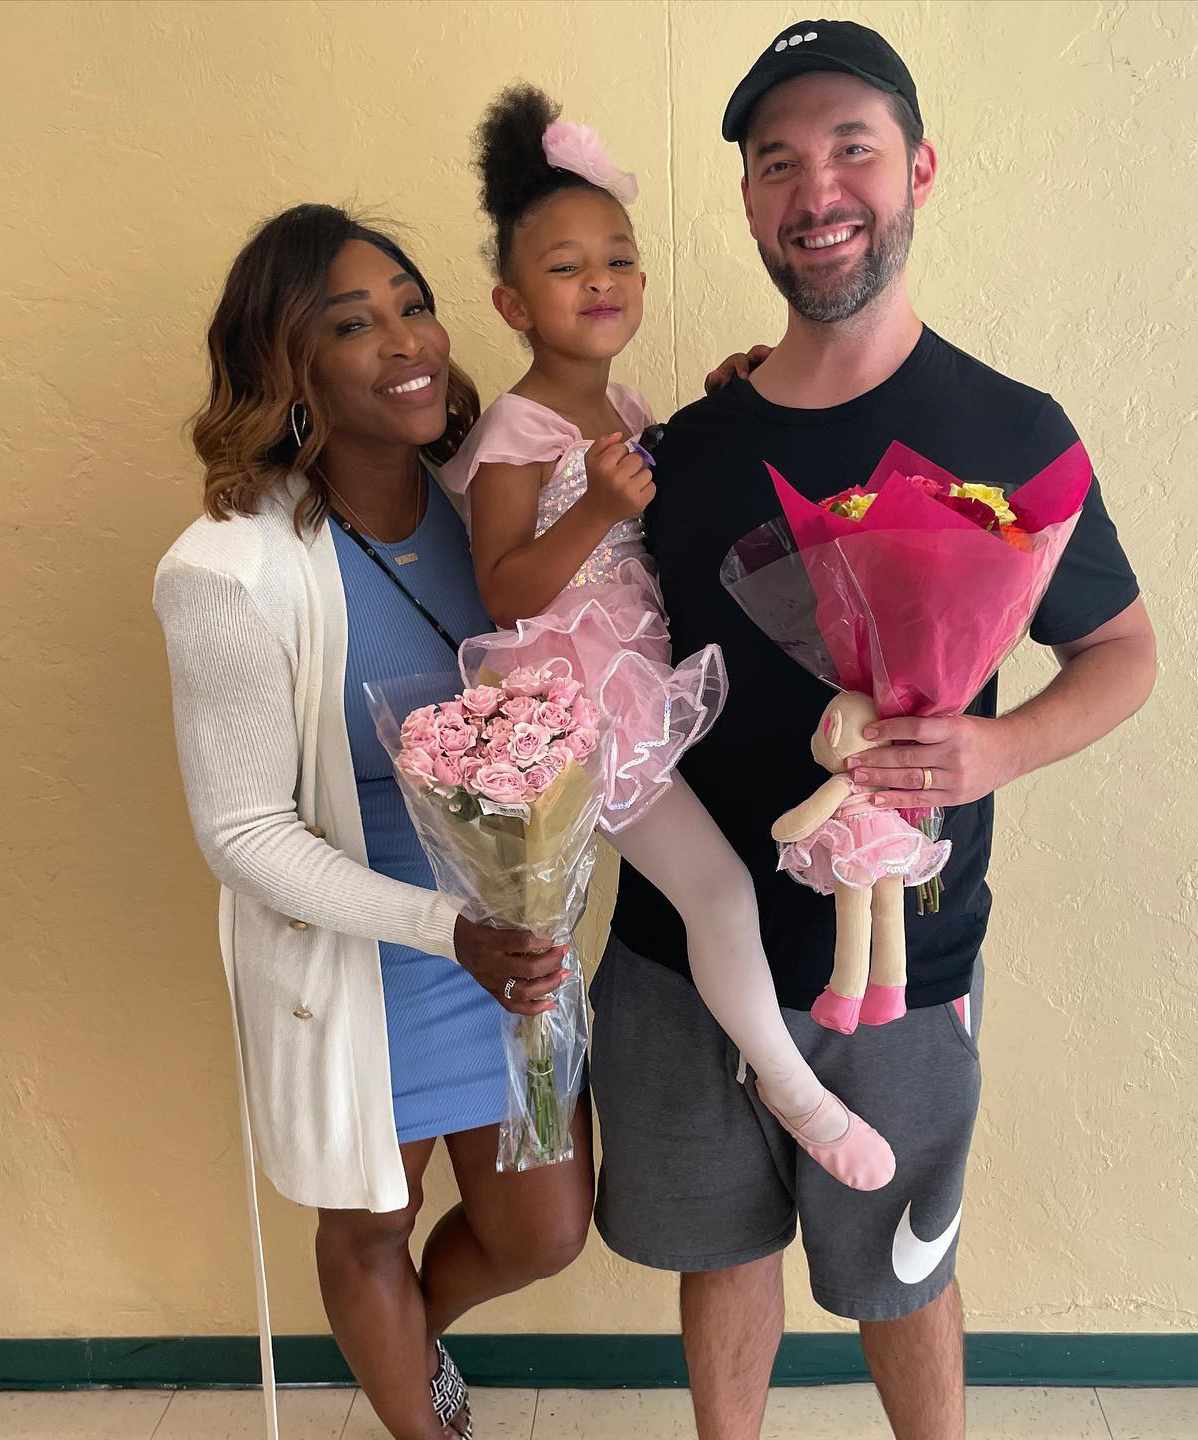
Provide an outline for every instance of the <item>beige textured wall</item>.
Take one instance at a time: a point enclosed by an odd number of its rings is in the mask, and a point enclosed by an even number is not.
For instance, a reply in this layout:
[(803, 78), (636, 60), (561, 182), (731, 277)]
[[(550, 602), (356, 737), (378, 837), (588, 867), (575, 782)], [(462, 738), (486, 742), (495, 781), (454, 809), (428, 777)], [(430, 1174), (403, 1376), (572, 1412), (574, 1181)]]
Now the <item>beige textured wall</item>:
[[(192, 847), (175, 772), (161, 641), (148, 606), (153, 563), (196, 510), (198, 475), (178, 426), (202, 393), (202, 332), (224, 271), (252, 222), (300, 199), (356, 199), (409, 224), (464, 360), (488, 398), (517, 376), (520, 353), (490, 312), (466, 154), (469, 129), (498, 83), (522, 74), (566, 99), (570, 116), (596, 123), (643, 182), (637, 213), (650, 279), (646, 326), (622, 370), (665, 412), (696, 394), (709, 362), (783, 325), (739, 215), (737, 154), (717, 138), (722, 103), (751, 58), (796, 11), (778, 3), (190, 3), (9, 3), (1, 8), (0, 172), (5, 176), (0, 311), (0, 452), (6, 501), (0, 570), (5, 588), (3, 737), (6, 863), (0, 1035), (0, 1208), (8, 1241), (0, 1278), (0, 1333), (16, 1336), (249, 1332), (253, 1319), (226, 1001), (216, 948), (213, 886)], [(960, 1262), (973, 1326), (996, 1329), (1198, 1329), (1194, 1003), (1198, 995), (1198, 858), (1194, 753), (1183, 715), (1198, 657), (1194, 298), (1192, 114), (1198, 67), (1198, 9), (1186, 3), (959, 3), (824, 5), (825, 12), (877, 24), (911, 61), (944, 166), (937, 194), (919, 221), (913, 288), (926, 319), (975, 354), (1058, 395), (1090, 446), (1160, 627), (1165, 674), (1149, 711), (1086, 757), (1019, 785), (1001, 799), (986, 1049), (989, 1080)], [(569, 1276), (474, 1313), (475, 1330), (668, 1331), (676, 1324), (672, 1282), (616, 1261), (595, 1241)], [(322, 1330), (305, 1213), (272, 1197), (265, 1206), (279, 1330)], [(808, 1300), (798, 1253), (789, 1268), (791, 1328), (828, 1327)], [(1046, 657), (1027, 653), (1013, 665), (1008, 698), (1048, 677)], [(451, 1193), (440, 1164), (428, 1197), (434, 1213)]]

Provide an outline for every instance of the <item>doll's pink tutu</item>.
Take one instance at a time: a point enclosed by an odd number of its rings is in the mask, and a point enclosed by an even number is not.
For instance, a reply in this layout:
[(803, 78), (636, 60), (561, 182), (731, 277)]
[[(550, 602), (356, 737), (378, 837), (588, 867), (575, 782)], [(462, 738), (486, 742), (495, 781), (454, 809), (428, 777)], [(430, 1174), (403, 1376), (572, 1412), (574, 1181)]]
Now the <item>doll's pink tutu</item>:
[(925, 884), (943, 869), (951, 852), (951, 841), (933, 841), (894, 812), (867, 806), (837, 813), (805, 839), (781, 845), (778, 869), (823, 895), (832, 895), (836, 882), (858, 889), (869, 889), (879, 880), (888, 876), (901, 876), (906, 888)]
[(518, 667), (546, 668), (582, 683), (584, 693), (597, 703), (615, 738), (607, 801), (599, 824), (612, 834), (635, 822), (669, 786), (680, 756), (707, 733), (721, 711), (727, 692), (726, 670), (720, 648), (712, 644), (675, 666), (670, 662), (670, 642), (660, 591), (646, 564), (636, 557), (622, 560), (606, 579), (564, 590), (544, 614), (518, 621), (513, 629), (471, 637), (460, 648), (461, 675), (471, 683), (494, 683)]

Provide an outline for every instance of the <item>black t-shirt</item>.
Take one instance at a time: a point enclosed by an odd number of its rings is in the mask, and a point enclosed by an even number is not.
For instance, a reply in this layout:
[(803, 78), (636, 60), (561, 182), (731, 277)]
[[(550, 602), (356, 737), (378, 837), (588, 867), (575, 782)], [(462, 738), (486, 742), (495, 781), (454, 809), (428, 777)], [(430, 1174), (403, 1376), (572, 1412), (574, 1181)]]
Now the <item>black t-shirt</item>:
[[(730, 679), (727, 706), (709, 735), (685, 756), (680, 768), (753, 875), (760, 907), (763, 939), (782, 1005), (807, 1009), (831, 976), (835, 933), (834, 902), (776, 872), (777, 852), (769, 830), (777, 816), (828, 779), (810, 755), (810, 738), (830, 697), (829, 689), (774, 646), (725, 591), (718, 575), (733, 542), (780, 513), (765, 460), (813, 501), (868, 479), (889, 444), (898, 439), (964, 480), (1014, 489), (1077, 441), (1075, 430), (1055, 400), (986, 367), (925, 329), (913, 352), (895, 374), (870, 392), (834, 408), (806, 410), (776, 406), (742, 380), (682, 410), (670, 421), (657, 452), (657, 496), (646, 515), (648, 542), (658, 564), (676, 657), (685, 657), (712, 641), (722, 646)], [(967, 993), (992, 902), (985, 878), (991, 851), (994, 800), (989, 798), (947, 812), (944, 835), (954, 843), (939, 914), (918, 917), (908, 889), (908, 1004), (913, 1007), (942, 1003)], [(1032, 627), (1032, 638), (1049, 647), (1081, 639), (1127, 608), (1139, 590), (1095, 483)], [(623, 865), (612, 929), (634, 952), (688, 975), (684, 927), (671, 905), (630, 867)], [(968, 713), (996, 715), (997, 678), (981, 692)]]

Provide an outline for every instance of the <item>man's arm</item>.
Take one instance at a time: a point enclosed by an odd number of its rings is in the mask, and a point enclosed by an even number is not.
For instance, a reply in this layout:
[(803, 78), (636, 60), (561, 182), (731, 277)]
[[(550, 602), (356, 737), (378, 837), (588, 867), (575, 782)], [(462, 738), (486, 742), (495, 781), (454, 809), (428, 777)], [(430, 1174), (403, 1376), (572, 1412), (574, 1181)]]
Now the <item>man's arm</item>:
[(1043, 692), (1003, 718), (1009, 729), (1008, 741), (1015, 767), (1012, 779), (1073, 755), (1105, 736), (1136, 713), (1149, 698), (1158, 673), (1154, 631), (1142, 599), (1138, 598), (1128, 608), (1081, 640), (1054, 648), (1062, 670)]
[[(892, 746), (852, 756), (848, 766), (856, 784), (876, 790), (877, 804), (903, 808), (917, 804), (944, 807), (970, 803), (1023, 776), (1081, 751), (1116, 728), (1142, 707), (1153, 689), (1157, 671), (1155, 635), (1142, 599), (1137, 598), (1130, 606), (1085, 637), (1054, 649), (1062, 670), (1040, 694), (998, 719), (968, 716), (933, 719), (903, 718), (879, 722), (864, 733), (890, 739)], [(925, 770), (930, 771), (932, 784), (924, 788)]]

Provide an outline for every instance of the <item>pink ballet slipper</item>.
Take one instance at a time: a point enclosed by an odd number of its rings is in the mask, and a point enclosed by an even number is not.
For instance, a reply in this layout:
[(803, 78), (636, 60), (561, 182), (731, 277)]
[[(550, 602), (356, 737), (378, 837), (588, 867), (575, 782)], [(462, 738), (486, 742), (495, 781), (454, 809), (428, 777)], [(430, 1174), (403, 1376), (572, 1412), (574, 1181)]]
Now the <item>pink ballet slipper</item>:
[[(896, 1163), (892, 1149), (883, 1137), (826, 1089), (816, 1110), (799, 1119), (804, 1123), (798, 1124), (778, 1112), (758, 1084), (758, 1096), (782, 1126), (811, 1158), (836, 1179), (850, 1188), (863, 1191), (873, 1191), (885, 1187), (895, 1175)], [(838, 1107), (845, 1117), (845, 1129), (838, 1139), (830, 1141), (814, 1141), (803, 1133), (828, 1104)]]
[(907, 1012), (905, 1000), (905, 986), (886, 986), (869, 983), (861, 1003), (859, 1018), (861, 1025), (881, 1026), (903, 1018)]
[(811, 1018), (825, 1028), (847, 1035), (853, 1034), (858, 1026), (863, 997), (844, 997), (827, 986), (811, 1007)]

